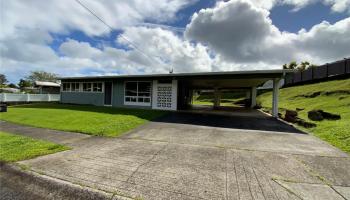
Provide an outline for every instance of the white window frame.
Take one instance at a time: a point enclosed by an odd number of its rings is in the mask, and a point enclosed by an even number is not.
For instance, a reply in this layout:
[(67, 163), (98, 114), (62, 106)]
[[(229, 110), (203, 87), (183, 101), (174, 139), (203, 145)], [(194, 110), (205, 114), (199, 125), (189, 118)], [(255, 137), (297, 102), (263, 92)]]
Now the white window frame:
[[(91, 89), (93, 93), (104, 93), (104, 82), (91, 82), (92, 86)], [(95, 83), (98, 84), (100, 83), (101, 85), (101, 91), (94, 91), (94, 85)]]
[[(70, 92), (80, 92), (80, 82), (71, 82), (70, 85)], [(78, 86), (78, 88), (73, 91), (72, 89), (72, 85), (75, 84), (79, 85)]]
[[(71, 82), (63, 82), (61, 86), (61, 92), (71, 92)], [(69, 86), (69, 90), (64, 90), (64, 84), (68, 84)]]
[[(84, 82), (63, 82), (61, 88), (61, 92), (71, 92), (88, 93), (104, 93), (104, 82), (100, 81), (95, 81), (89, 82), (91, 81), (88, 81)], [(93, 84), (96, 83), (101, 83), (101, 91), (93, 91)], [(90, 83), (91, 85), (91, 90), (89, 91), (84, 91), (83, 84), (86, 83)], [(78, 86), (78, 90), (74, 90), (74, 91), (72, 89), (72, 85), (73, 83), (77, 83), (79, 87)], [(69, 84), (69, 90), (63, 90), (63, 84)]]
[[(125, 81), (124, 84), (124, 105), (141, 106), (151, 106), (152, 104), (152, 81)], [(149, 96), (138, 96), (139, 91), (138, 90), (138, 84), (139, 82), (143, 82), (150, 83), (150, 92)], [(126, 83), (130, 83), (128, 82), (135, 82), (137, 83), (136, 96), (127, 96), (126, 93)], [(149, 99), (149, 102), (138, 102), (138, 98)], [(126, 101), (126, 98), (136, 98), (136, 102)]]

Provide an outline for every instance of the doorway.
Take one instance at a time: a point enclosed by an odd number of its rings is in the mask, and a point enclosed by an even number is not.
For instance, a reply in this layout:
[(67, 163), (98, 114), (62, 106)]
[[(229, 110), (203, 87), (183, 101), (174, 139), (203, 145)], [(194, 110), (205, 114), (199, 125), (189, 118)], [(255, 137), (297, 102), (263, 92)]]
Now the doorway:
[(112, 82), (105, 82), (104, 85), (104, 105), (112, 105)]

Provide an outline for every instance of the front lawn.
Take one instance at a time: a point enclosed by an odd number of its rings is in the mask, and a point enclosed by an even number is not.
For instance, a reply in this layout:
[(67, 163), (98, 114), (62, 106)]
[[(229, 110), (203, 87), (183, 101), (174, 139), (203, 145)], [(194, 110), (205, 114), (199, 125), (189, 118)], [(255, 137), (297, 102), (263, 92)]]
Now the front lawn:
[(62, 145), (57, 144), (41, 140), (38, 140), (23, 136), (8, 133), (0, 131), (0, 161), (11, 162), (28, 159), (57, 152), (62, 151), (70, 149)]
[(27, 105), (9, 106), (8, 112), (0, 114), (0, 119), (11, 122), (26, 125), (59, 130), (77, 132), (102, 136), (118, 136), (125, 132), (130, 130), (162, 115), (167, 112), (162, 111), (137, 109), (115, 108), (109, 107), (87, 106), (82, 105), (54, 104), (45, 103), (47, 104), (35, 104)]
[[(305, 120), (316, 124), (318, 127), (306, 129), (299, 126), (300, 129), (306, 130), (346, 152), (350, 153), (350, 79), (338, 80), (306, 85), (284, 88), (280, 90), (279, 97), (279, 112), (284, 114), (285, 109), (294, 110), (298, 109), (304, 109), (298, 112), (299, 117)], [(308, 120), (307, 114), (309, 110), (319, 109), (336, 114), (340, 114), (342, 120), (325, 120), (317, 122)], [(271, 91), (258, 96), (258, 101), (265, 109), (270, 110), (271, 108)]]

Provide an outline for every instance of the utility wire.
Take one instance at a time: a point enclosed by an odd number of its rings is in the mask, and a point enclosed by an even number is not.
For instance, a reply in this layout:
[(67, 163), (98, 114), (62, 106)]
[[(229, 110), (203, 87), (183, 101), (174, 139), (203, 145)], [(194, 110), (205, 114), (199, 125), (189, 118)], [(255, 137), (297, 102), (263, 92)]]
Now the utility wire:
[[(114, 31), (114, 28), (108, 24), (101, 18), (90, 9), (86, 6), (79, 0), (75, 0), (76, 2), (90, 13), (94, 16), (101, 22), (106, 26), (113, 31)], [(160, 63), (159, 61), (155, 59), (148, 55), (140, 49), (137, 45), (132, 42), (126, 37), (121, 33), (120, 32), (120, 37), (122, 38), (129, 43), (129, 44), (146, 57), (154, 61), (158, 61), (156, 62)]]

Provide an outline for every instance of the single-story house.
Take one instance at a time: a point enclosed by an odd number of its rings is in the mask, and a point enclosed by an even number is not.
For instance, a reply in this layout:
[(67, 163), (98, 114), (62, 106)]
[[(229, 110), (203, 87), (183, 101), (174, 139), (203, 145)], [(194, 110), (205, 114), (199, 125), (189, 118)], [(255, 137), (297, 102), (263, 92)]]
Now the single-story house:
[(19, 93), (20, 91), (20, 89), (16, 88), (12, 88), (6, 87), (8, 88), (0, 88), (0, 93)]
[(34, 88), (38, 90), (38, 93), (43, 94), (59, 94), (60, 92), (60, 90), (61, 84), (53, 82), (41, 81), (35, 81), (34, 84)]
[(61, 77), (61, 103), (86, 104), (90, 104), (100, 106), (127, 107), (169, 110), (177, 110), (186, 109), (191, 101), (193, 90), (203, 89), (204, 90), (210, 89), (215, 91), (215, 95), (214, 106), (220, 106), (220, 90), (231, 89), (245, 89), (250, 91), (251, 99), (251, 106), (254, 107), (256, 103), (256, 88), (262, 85), (267, 81), (273, 80), (273, 115), (277, 116), (278, 97), (279, 81), (288, 73), (294, 72), (291, 70), (260, 70), (256, 71), (241, 71), (219, 72), (183, 73), (156, 74), (150, 75), (128, 75), (106, 76), (68, 77)]

